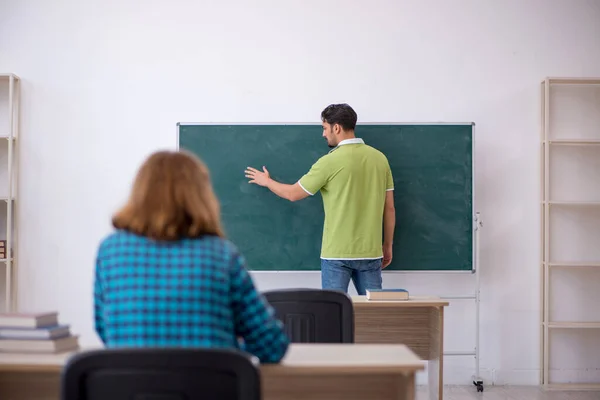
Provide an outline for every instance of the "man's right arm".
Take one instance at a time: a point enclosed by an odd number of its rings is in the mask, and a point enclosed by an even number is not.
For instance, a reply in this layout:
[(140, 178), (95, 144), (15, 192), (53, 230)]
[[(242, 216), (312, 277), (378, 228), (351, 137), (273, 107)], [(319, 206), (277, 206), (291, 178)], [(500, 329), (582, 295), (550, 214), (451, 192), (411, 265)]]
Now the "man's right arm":
[(392, 260), (392, 251), (396, 217), (395, 213), (394, 196), (394, 183), (391, 170), (388, 163), (386, 178), (386, 192), (384, 208), (384, 237), (383, 252), (384, 254), (382, 268), (389, 266)]
[(393, 198), (394, 191), (389, 189), (386, 193), (384, 211), (384, 242), (383, 247), (384, 255), (382, 268), (386, 268), (391, 262), (392, 256), (393, 238), (394, 234), (396, 217), (395, 213), (394, 196)]

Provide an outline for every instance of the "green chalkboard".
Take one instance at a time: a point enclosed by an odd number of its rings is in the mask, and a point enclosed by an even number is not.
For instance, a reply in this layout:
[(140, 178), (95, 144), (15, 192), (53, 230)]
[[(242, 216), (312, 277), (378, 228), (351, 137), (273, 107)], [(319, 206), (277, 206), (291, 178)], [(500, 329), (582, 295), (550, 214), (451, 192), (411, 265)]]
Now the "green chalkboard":
[[(320, 270), (319, 258), (324, 214), (322, 200), (319, 194), (294, 203), (281, 199), (265, 188), (249, 184), (243, 173), (247, 166), (259, 167), (266, 166), (274, 179), (286, 183), (294, 183), (306, 172), (316, 160), (330, 150), (322, 136), (321, 125), (250, 125), (178, 124), (178, 148), (191, 151), (200, 157), (209, 167), (215, 191), (221, 203), (222, 217), (227, 236), (243, 253), (251, 270), (293, 271)], [(395, 182), (396, 226), (392, 264), (385, 270), (440, 271), (473, 271), (473, 124), (358, 124), (355, 135), (364, 139), (366, 143), (382, 151), (389, 159)]]

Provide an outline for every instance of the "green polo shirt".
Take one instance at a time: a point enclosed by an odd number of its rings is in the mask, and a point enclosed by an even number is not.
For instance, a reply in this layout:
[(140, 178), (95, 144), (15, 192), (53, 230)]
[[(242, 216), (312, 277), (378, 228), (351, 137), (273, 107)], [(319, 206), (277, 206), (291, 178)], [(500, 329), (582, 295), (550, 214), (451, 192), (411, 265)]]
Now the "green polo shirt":
[(382, 257), (382, 245), (383, 215), (386, 192), (394, 189), (391, 170), (387, 159), (384, 154), (370, 146), (366, 145), (361, 138), (343, 140), (337, 147), (321, 158), (311, 167), (310, 171), (299, 180), (299, 184), (308, 194), (313, 195), (320, 191), (323, 199), (325, 216), (321, 253), (322, 259), (377, 259)]

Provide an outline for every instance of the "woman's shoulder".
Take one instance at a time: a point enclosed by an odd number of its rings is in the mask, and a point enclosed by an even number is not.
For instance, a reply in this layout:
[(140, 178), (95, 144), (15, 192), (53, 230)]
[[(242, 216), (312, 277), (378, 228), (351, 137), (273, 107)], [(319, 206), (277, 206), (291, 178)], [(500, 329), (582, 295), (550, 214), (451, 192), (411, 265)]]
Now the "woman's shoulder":
[(127, 231), (121, 230), (115, 230), (102, 238), (98, 247), (98, 253), (102, 254), (118, 248), (128, 247), (138, 245), (143, 242), (144, 238), (138, 236), (131, 233)]
[(188, 238), (170, 242), (161, 242), (123, 230), (115, 230), (103, 238), (100, 243), (98, 251), (99, 255), (111, 253), (115, 251), (130, 250), (134, 248), (153, 246), (167, 251), (171, 250), (176, 252), (184, 249), (209, 256), (230, 260), (239, 257), (240, 253), (238, 247), (228, 239), (217, 236), (207, 235), (197, 238)]

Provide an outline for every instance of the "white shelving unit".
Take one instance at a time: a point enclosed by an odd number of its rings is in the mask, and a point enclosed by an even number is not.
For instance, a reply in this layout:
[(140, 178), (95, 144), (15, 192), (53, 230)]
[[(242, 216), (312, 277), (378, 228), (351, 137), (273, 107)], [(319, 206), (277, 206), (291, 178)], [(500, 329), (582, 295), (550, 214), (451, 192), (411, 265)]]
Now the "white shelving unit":
[(13, 73), (0, 73), (0, 225), (0, 309), (4, 312), (16, 311), (16, 284), (17, 280), (16, 265), (16, 223), (15, 212), (17, 180), (17, 148), (19, 123), (20, 78)]
[(600, 389), (600, 380), (598, 376), (600, 368), (600, 79), (582, 78), (547, 78), (541, 84), (541, 184), (541, 268), (542, 307), (541, 324), (541, 383), (547, 389), (574, 389), (587, 390)]

